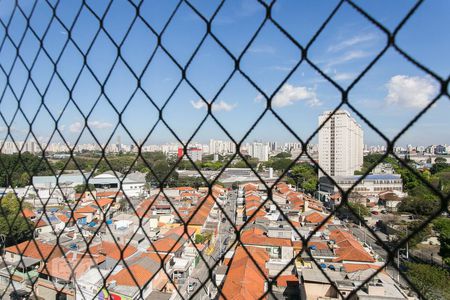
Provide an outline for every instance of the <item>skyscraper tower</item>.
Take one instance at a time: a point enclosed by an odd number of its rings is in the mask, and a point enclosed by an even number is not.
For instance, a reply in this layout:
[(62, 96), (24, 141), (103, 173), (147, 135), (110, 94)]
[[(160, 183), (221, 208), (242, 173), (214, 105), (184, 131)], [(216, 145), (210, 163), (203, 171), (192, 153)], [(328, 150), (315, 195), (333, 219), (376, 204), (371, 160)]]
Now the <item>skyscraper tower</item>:
[[(326, 173), (331, 176), (347, 176), (354, 175), (354, 172), (362, 167), (363, 161), (363, 150), (364, 146), (363, 139), (363, 131), (361, 127), (350, 115), (346, 110), (338, 110), (325, 124), (319, 131), (319, 164)], [(319, 127), (329, 117), (332, 111), (325, 111), (319, 118)], [(323, 176), (323, 173), (319, 171), (319, 177)]]

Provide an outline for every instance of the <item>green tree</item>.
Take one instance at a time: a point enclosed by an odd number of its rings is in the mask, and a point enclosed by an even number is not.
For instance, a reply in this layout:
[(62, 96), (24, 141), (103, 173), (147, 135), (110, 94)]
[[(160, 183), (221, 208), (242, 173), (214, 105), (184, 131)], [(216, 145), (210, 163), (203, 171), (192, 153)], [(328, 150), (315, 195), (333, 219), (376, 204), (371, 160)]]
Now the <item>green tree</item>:
[(436, 219), (433, 222), (433, 227), (437, 232), (439, 236), (440, 248), (440, 254), (446, 264), (450, 265), (450, 218), (441, 217)]
[(49, 166), (42, 158), (27, 152), (19, 154), (0, 154), (0, 186), (9, 187), (7, 186), (18, 187), (22, 187), (31, 183), (31, 176), (40, 175), (49, 175), (51, 174)]
[(201, 168), (207, 170), (218, 170), (222, 168), (224, 164), (222, 163), (224, 162), (217, 161), (215, 162), (210, 161), (206, 162), (202, 162), (201, 164)]
[(398, 231), (400, 232), (398, 234), (399, 240), (405, 238), (407, 234), (410, 234), (411, 232), (415, 232), (415, 233), (409, 241), (409, 246), (412, 247), (420, 243), (432, 235), (431, 225), (427, 225), (422, 229), (417, 231), (418, 228), (422, 225), (424, 221), (423, 219), (419, 219), (408, 223), (404, 226), (402, 227), (403, 229)]
[(435, 163), (446, 163), (447, 161), (447, 159), (443, 157), (438, 157), (435, 159)]
[(127, 199), (126, 198), (122, 198), (119, 202), (119, 209), (122, 211), (127, 210), (129, 206), (129, 203)]
[(449, 164), (445, 162), (438, 162), (434, 164), (433, 164), (431, 168), (430, 169), (431, 174), (436, 174), (445, 171), (450, 171), (450, 164)]
[(365, 217), (370, 215), (370, 211), (367, 207), (367, 206), (361, 203), (354, 203), (350, 202), (349, 201), (348, 206), (352, 208), (354, 213), (356, 213), (359, 217), (363, 219)]
[(6, 239), (5, 242), (7, 246), (18, 243), (30, 238), (32, 236), (33, 228), (32, 224), (27, 219), (23, 217), (21, 211), (24, 207), (21, 208), (19, 199), (12, 193), (9, 193), (0, 199), (0, 234), (4, 235)]
[[(171, 171), (173, 167), (173, 162), (170, 162), (166, 159), (162, 159), (154, 162), (151, 166), (152, 171), (148, 172), (146, 176), (146, 180), (152, 184), (160, 186), (174, 186), (178, 179), (178, 174), (175, 170)], [(164, 183), (162, 181), (165, 179)]]
[(450, 299), (450, 289), (448, 288), (448, 284), (450, 281), (450, 274), (445, 270), (441, 268), (434, 266), (426, 264), (406, 263), (407, 270), (406, 275), (408, 278), (414, 285), (423, 295), (427, 299), (437, 300), (440, 299)]
[(245, 158), (248, 163), (248, 166), (243, 159), (238, 159), (229, 165), (230, 168), (249, 168), (249, 166), (250, 165), (253, 168), (256, 168), (259, 162), (260, 161), (256, 158), (253, 158), (249, 156), (246, 156)]
[(205, 236), (204, 236), (201, 234), (196, 234), (194, 240), (195, 244), (201, 244), (205, 242), (206, 241)]
[(418, 185), (409, 192), (409, 196), (402, 200), (399, 206), (399, 211), (408, 212), (417, 215), (429, 215), (433, 213), (437, 209), (439, 209), (440, 201), (438, 197), (425, 186), (422, 184)]
[(92, 184), (82, 184), (75, 186), (74, 189), (76, 193), (82, 193), (86, 192), (95, 191), (96, 189), (94, 185)]
[(272, 167), (273, 169), (278, 171), (282, 171), (286, 170), (289, 166), (291, 164), (292, 160), (287, 158), (276, 158), (278, 159), (271, 158), (267, 165), (268, 167)]
[(289, 158), (291, 158), (291, 154), (288, 152), (281, 152), (274, 156), (274, 158), (284, 159)]
[(289, 173), (289, 177), (291, 177), (296, 184), (307, 192), (312, 193), (317, 190), (318, 179), (316, 170), (313, 166), (308, 163), (301, 163), (292, 167)]

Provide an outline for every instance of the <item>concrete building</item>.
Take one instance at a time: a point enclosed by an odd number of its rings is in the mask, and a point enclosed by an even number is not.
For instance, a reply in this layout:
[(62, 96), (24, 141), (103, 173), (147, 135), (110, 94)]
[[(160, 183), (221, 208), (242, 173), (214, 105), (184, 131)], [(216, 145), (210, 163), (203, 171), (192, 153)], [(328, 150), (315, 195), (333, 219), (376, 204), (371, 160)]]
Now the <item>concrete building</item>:
[[(327, 121), (332, 111), (327, 111), (319, 116), (319, 126), (326, 122), (319, 132), (319, 164), (328, 175), (333, 176), (348, 176), (353, 175), (355, 170), (359, 170), (363, 163), (363, 151), (364, 147), (363, 140), (363, 131), (361, 127), (350, 115), (347, 111), (339, 110)], [(319, 177), (323, 175), (319, 171)]]
[(211, 139), (209, 142), (209, 154), (222, 154), (235, 153), (236, 151), (236, 145), (231, 141), (227, 141), (217, 140)]
[(178, 148), (177, 156), (178, 158), (182, 158), (186, 160), (188, 160), (188, 156), (192, 161), (196, 162), (197, 161), (202, 161), (202, 156), (203, 150), (200, 148), (192, 147), (187, 149), (187, 151), (186, 156), (183, 157), (184, 154), (184, 149), (181, 147)]
[(251, 144), (248, 150), (250, 156), (256, 158), (260, 161), (268, 161), (269, 157), (269, 145), (265, 143), (257, 142), (255, 142)]
[[(402, 180), (401, 175), (397, 174), (368, 174), (352, 191), (356, 192), (364, 196), (377, 195), (383, 192), (388, 191), (392, 191), (403, 192), (403, 184)], [(334, 176), (333, 179), (343, 190), (347, 190), (354, 185), (356, 181), (361, 177), (359, 176)], [(320, 187), (319, 186), (320, 191), (328, 194), (332, 194), (338, 192), (338, 188), (326, 177), (321, 177), (319, 181)]]

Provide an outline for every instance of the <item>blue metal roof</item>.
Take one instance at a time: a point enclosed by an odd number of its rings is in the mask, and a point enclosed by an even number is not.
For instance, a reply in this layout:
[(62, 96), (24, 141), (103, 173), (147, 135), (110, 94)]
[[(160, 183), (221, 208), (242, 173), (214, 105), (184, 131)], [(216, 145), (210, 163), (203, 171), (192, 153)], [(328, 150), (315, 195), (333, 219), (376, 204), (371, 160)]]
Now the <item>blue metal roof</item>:
[(392, 180), (401, 178), (402, 177), (398, 174), (370, 174), (365, 177), (365, 180)]

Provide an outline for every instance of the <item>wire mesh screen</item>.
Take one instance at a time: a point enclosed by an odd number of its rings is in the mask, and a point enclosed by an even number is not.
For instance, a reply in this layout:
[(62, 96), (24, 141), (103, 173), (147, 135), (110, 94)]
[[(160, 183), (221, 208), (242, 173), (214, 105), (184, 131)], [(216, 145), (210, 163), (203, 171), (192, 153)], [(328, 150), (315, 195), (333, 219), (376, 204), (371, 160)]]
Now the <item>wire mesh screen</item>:
[[(235, 299), (362, 298), (390, 293), (390, 297), (444, 299), (450, 295), (445, 283), (449, 277), (442, 248), (439, 257), (425, 250), (408, 250), (408, 246), (425, 239), (445, 226), (448, 207), (447, 173), (432, 169), (432, 175), (414, 166), (408, 156), (396, 151), (397, 142), (439, 102), (449, 101), (448, 77), (432, 70), (397, 43), (398, 36), (424, 5), (423, 1), (413, 2), (393, 26), (359, 1), (330, 1), (317, 6), (324, 11), (320, 16), (294, 7), (286, 17), (279, 13), (294, 3), (287, 1), (208, 1), (4, 1), (0, 1), (0, 46), (1, 186), (0, 226), (2, 248), (1, 299)], [(434, 82), (430, 92), (423, 84), (411, 101), (425, 93), (429, 97), (391, 137), (351, 98), (354, 91), (371, 85), (371, 72), (390, 54), (424, 74), (421, 82)], [(386, 145), (379, 154), (370, 157), (355, 180), (347, 183), (335, 175), (335, 169), (324, 166), (313, 152), (318, 135), (345, 108)], [(387, 229), (395, 239), (382, 238), (378, 224), (367, 224), (365, 191), (360, 188), (378, 166), (389, 162), (402, 177), (375, 180), (403, 180), (399, 188), (421, 193), (418, 199), (407, 198), (400, 203), (407, 215), (398, 213), (391, 216), (405, 221)], [(358, 43), (373, 39), (371, 33), (327, 48), (328, 53), (337, 53), (347, 47), (356, 47), (352, 53), (325, 62), (315, 53), (325, 47), (323, 40), (343, 10), (364, 21), (383, 43), (371, 56)], [(321, 105), (315, 90), (292, 85), (292, 79), (309, 71), (332, 91), (335, 102), (319, 125), (303, 131), (297, 127), (311, 110), (300, 111), (290, 120), (281, 109), (300, 101), (310, 107)], [(254, 159), (263, 143), (254, 143), (250, 151), (246, 142), (273, 127), (289, 136), (295, 147), (289, 158), (277, 157), (281, 167)], [(202, 159), (196, 140), (214, 130), (228, 140), (226, 155), (213, 151), (214, 141), (209, 143), (210, 160)], [(368, 56), (351, 74), (335, 74), (337, 64)], [(430, 286), (419, 274), (436, 271), (435, 282), (444, 282), (440, 289)], [(174, 151), (150, 146), (159, 142), (157, 135), (176, 144)], [(303, 18), (314, 27), (306, 37), (295, 21)], [(336, 187), (330, 198), (318, 191), (327, 183)], [(259, 55), (278, 53), (279, 66)], [(400, 86), (390, 104), (399, 102), (398, 94), (409, 86)], [(448, 168), (445, 162), (433, 162), (433, 168)], [(241, 115), (223, 116), (242, 106)], [(232, 103), (223, 100), (228, 92), (235, 98)], [(254, 99), (241, 100), (250, 89)], [(187, 114), (186, 105), (194, 107), (194, 114)], [(279, 54), (276, 47), (282, 45), (286, 53)], [(447, 242), (442, 233), (440, 237), (441, 246)], [(313, 172), (311, 178), (300, 172)], [(270, 36), (268, 44), (260, 43)], [(392, 80), (405, 80), (400, 75)]]

